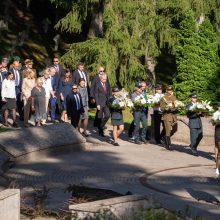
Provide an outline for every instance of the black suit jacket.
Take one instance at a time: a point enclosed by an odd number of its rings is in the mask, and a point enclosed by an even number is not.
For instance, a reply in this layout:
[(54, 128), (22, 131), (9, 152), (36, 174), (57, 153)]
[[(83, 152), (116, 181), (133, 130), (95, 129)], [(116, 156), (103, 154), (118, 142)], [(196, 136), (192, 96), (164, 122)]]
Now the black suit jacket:
[[(23, 79), (22, 75), (22, 71), (20, 70), (18, 70), (20, 78), (19, 86), (19, 90), (21, 93), (22, 83)], [(14, 80), (15, 78), (15, 73), (14, 68), (10, 68), (12, 69), (8, 70), (14, 74)]]
[[(79, 83), (79, 81), (81, 77), (79, 72), (77, 68), (73, 73), (72, 76), (73, 83), (78, 85)], [(85, 70), (83, 71), (86, 77), (87, 83), (87, 88), (88, 86), (88, 74)]]
[(77, 110), (77, 106), (76, 101), (74, 96), (75, 96), (73, 92), (71, 91), (67, 96), (66, 100), (67, 112), (68, 117), (72, 117), (74, 114), (75, 113), (79, 111), (80, 113), (84, 113), (84, 110), (81, 96), (78, 92), (77, 94), (79, 95), (80, 101), (80, 106), (79, 110)]
[[(64, 73), (64, 70), (60, 64), (58, 64), (59, 71), (57, 72), (56, 73), (56, 74), (58, 77), (59, 78), (63, 77)], [(52, 66), (56, 68), (56, 65), (54, 65)]]
[(109, 83), (108, 84), (106, 80), (105, 87), (106, 85), (106, 92), (104, 89), (100, 79), (99, 80), (96, 84), (94, 93), (96, 104), (96, 105), (100, 105), (102, 107), (106, 106), (111, 96), (111, 89)]
[[(90, 97), (95, 99), (95, 95), (96, 85), (100, 82), (100, 78), (98, 73), (93, 79), (91, 85), (90, 93)], [(106, 83), (108, 87), (110, 87), (110, 83), (108, 78), (107, 76), (107, 80)]]
[(199, 115), (194, 112), (189, 111), (189, 108), (194, 104), (190, 103), (186, 106), (186, 110), (189, 112), (187, 112), (187, 116), (189, 119), (189, 128), (202, 128), (202, 122), (200, 116), (201, 115)]

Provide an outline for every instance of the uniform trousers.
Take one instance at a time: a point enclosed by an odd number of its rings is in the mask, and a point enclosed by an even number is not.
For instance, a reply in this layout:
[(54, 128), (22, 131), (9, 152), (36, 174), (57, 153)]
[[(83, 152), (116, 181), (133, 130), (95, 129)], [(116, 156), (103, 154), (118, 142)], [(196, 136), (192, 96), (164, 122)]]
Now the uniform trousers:
[(197, 150), (197, 148), (200, 142), (203, 137), (203, 133), (202, 128), (190, 128), (190, 134), (191, 148), (192, 148), (196, 150)]
[[(147, 120), (146, 113), (145, 111), (134, 111), (134, 126), (135, 124), (134, 132), (134, 136), (136, 140), (139, 140), (139, 136), (142, 136), (141, 137), (141, 139), (146, 139), (147, 124)], [(139, 135), (140, 127), (140, 122), (142, 123), (142, 127), (143, 127), (140, 135)]]
[[(156, 142), (160, 142), (162, 137), (165, 136), (165, 130), (164, 123), (162, 119), (162, 115), (161, 112), (155, 110), (154, 113), (153, 118), (154, 116), (154, 134), (155, 140)], [(163, 128), (161, 133), (160, 131), (161, 123), (163, 127)]]
[(177, 130), (178, 126), (176, 121), (170, 121), (164, 120), (164, 124), (166, 133), (166, 136), (171, 137), (175, 132), (176, 134)]

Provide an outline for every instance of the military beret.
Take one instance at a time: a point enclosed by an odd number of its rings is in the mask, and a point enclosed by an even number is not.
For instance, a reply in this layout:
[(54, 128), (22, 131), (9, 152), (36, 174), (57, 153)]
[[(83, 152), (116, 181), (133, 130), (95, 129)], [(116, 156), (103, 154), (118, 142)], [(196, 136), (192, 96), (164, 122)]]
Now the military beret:
[(197, 98), (197, 94), (196, 93), (192, 93), (188, 96), (191, 98)]

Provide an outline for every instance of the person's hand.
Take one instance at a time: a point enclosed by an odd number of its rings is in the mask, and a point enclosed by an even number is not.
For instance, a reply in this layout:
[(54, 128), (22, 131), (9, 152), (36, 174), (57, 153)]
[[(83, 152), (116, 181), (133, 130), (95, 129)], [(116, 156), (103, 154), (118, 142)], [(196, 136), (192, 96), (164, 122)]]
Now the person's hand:
[(62, 94), (60, 95), (61, 101), (64, 101), (64, 96)]
[(31, 106), (31, 107), (32, 112), (36, 111), (35, 110), (34, 106)]
[(3, 103), (4, 102), (6, 102), (8, 101), (4, 98), (2, 98)]
[(91, 103), (94, 104), (95, 103), (95, 99), (91, 99)]
[(100, 110), (100, 105), (97, 105), (97, 110)]

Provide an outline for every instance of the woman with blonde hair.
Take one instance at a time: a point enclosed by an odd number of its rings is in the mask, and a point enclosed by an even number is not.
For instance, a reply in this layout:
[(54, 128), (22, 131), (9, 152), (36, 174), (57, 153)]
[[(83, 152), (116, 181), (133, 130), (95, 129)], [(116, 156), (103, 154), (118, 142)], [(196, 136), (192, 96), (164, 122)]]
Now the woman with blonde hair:
[(41, 77), (37, 79), (35, 87), (32, 89), (31, 94), (32, 103), (31, 107), (33, 112), (34, 112), (35, 120), (35, 125), (37, 126), (41, 126), (43, 121), (45, 121), (47, 117), (46, 110), (46, 92), (44, 87), (43, 86), (43, 81), (42, 77)]
[(69, 93), (70, 93), (73, 82), (72, 81), (72, 77), (71, 73), (69, 69), (66, 69), (64, 73), (63, 79), (62, 77), (60, 80), (59, 86), (60, 92), (61, 106), (62, 110), (61, 121), (63, 122), (67, 122), (68, 120), (66, 106), (66, 98)]
[(29, 127), (29, 126), (28, 122), (31, 109), (31, 92), (35, 85), (35, 72), (33, 70), (29, 69), (28, 69), (24, 71), (26, 72), (26, 78), (23, 79), (22, 86), (22, 96), (24, 103), (24, 125), (25, 127)]

